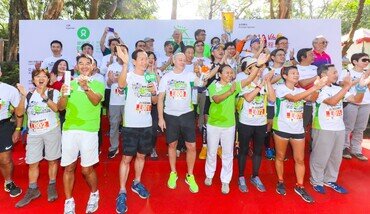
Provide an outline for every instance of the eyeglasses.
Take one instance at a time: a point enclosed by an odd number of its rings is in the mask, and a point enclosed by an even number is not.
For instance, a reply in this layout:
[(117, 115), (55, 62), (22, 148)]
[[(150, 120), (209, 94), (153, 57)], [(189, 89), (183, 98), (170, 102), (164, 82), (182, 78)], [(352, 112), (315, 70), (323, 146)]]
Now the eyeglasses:
[(197, 44), (196, 47), (203, 47), (205, 45), (201, 44)]
[(319, 44), (324, 44), (325, 45), (329, 43), (328, 41), (321, 41), (323, 42), (319, 42)]
[(362, 62), (370, 62), (370, 59), (366, 58), (361, 59)]

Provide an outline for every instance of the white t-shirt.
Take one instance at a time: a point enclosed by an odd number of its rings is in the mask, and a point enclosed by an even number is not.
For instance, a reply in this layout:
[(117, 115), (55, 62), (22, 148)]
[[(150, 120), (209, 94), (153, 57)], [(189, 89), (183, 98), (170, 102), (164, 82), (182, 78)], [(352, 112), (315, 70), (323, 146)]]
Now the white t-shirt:
[(1, 82), (0, 83), (0, 120), (6, 119), (10, 118), (12, 114), (10, 111), (10, 106), (17, 107), (18, 107), (20, 99), (20, 95), (17, 89), (14, 87), (5, 83)]
[(95, 73), (95, 74), (91, 76), (92, 79), (100, 82), (104, 84), (106, 83), (105, 79), (103, 75), (99, 73)]
[(289, 94), (293, 95), (301, 93), (305, 91), (304, 89), (295, 87), (293, 91), (284, 84), (278, 86), (275, 90), (276, 95), (275, 110), (273, 129), (279, 131), (294, 134), (304, 134), (303, 122), (303, 118), (304, 100), (296, 102), (291, 102), (284, 98), (285, 96)]
[[(265, 87), (261, 87), (263, 88), (260, 91), (260, 95), (255, 97), (252, 102), (249, 102), (244, 99), (243, 107), (239, 116), (239, 121), (244, 124), (246, 125), (255, 126), (259, 126), (266, 125), (267, 123), (267, 95)], [(245, 94), (250, 93), (255, 89), (257, 85), (253, 82), (251, 84), (243, 88), (244, 89), (240, 92), (240, 96), (243, 96)]]
[[(328, 98), (336, 95), (342, 88), (338, 86), (332, 85), (330, 86), (325, 86), (322, 88), (316, 101), (316, 105), (314, 106), (313, 115), (313, 123), (312, 127), (315, 129), (321, 130), (340, 131), (345, 130), (345, 127), (343, 119), (343, 100), (339, 101), (337, 105), (333, 106), (325, 104), (323, 101)], [(346, 99), (353, 94), (349, 93), (351, 92), (347, 92), (344, 98)]]
[(125, 106), (124, 111), (124, 119), (123, 119), (125, 127), (138, 128), (151, 127), (152, 125), (151, 109), (152, 105), (151, 100), (151, 94), (149, 90), (147, 81), (145, 79), (144, 75), (139, 75), (134, 72), (129, 72), (126, 79), (127, 85), (125, 89), (127, 93)]
[(49, 57), (45, 59), (42, 61), (41, 66), (40, 68), (45, 69), (46, 69), (50, 72), (51, 72), (54, 65), (57, 60), (62, 59), (64, 58), (62, 56), (58, 57), (50, 56), (52, 57)]
[[(113, 83), (111, 86), (110, 101), (109, 105), (125, 105), (125, 94), (124, 89), (120, 89), (118, 86), (118, 83)], [(108, 74), (111, 73), (116, 76), (118, 77), (120, 74), (122, 70), (122, 65), (121, 65), (117, 62), (114, 63), (108, 66), (108, 71), (106, 74), (106, 79), (108, 82)]]
[(165, 93), (165, 99), (164, 112), (167, 114), (177, 116), (187, 113), (193, 110), (193, 105), (191, 99), (191, 87), (192, 87), (197, 76), (192, 72), (186, 72), (184, 71), (179, 74), (177, 74), (172, 71), (163, 76), (160, 82), (159, 87), (159, 93)]
[(317, 76), (317, 67), (313, 65), (304, 66), (300, 65), (297, 65), (297, 67), (299, 74), (299, 80), (302, 80), (311, 78), (315, 76)]
[[(48, 107), (47, 103), (42, 102), (42, 98), (40, 94), (35, 90), (30, 99), (28, 104), (26, 99), (25, 102), (25, 106), (27, 110), (28, 120), (28, 135), (38, 135), (46, 133), (50, 131), (59, 126), (60, 123), (59, 118), (59, 114), (55, 112), (49, 107)], [(57, 90), (53, 90), (53, 102), (58, 103), (59, 93)], [(44, 94), (47, 96), (49, 90), (46, 90)]]
[[(169, 57), (165, 55), (164, 56), (157, 58), (157, 67), (159, 68), (163, 66), (163, 65), (167, 63), (170, 57)], [(174, 68), (172, 67), (174, 66), (170, 65), (162, 72), (163, 74), (163, 75), (169, 72)]]
[[(109, 55), (105, 55), (102, 59), (101, 64), (99, 69), (101, 74), (104, 76), (105, 76), (106, 72), (107, 74), (108, 68), (107, 64), (110, 60), (111, 56), (111, 54), (107, 54)], [(117, 57), (115, 56), (113, 56), (113, 62), (116, 62)]]
[[(270, 67), (274, 70), (274, 74), (272, 78), (274, 78), (279, 75), (281, 75), (281, 71), (282, 67), (278, 68), (274, 68)], [(284, 82), (283, 78), (279, 78), (281, 79), (279, 80), (273, 84), (272, 85), (273, 89), (276, 89), (277, 86), (283, 84), (284, 84)], [(270, 71), (266, 68), (265, 68), (262, 74), (263, 77), (269, 73)], [(272, 103), (268, 102), (267, 105), (270, 106), (274, 106), (274, 103)]]
[[(363, 72), (358, 72), (352, 69), (350, 69), (349, 72), (351, 77), (353, 81), (357, 79), (360, 79), (363, 74)], [(364, 97), (361, 103), (362, 104), (370, 104), (370, 92), (368, 88), (367, 87), (365, 94), (364, 92)], [(343, 70), (340, 77), (338, 81), (343, 81), (343, 79), (348, 73), (348, 71), (347, 70)], [(349, 91), (350, 93), (355, 94), (356, 94), (355, 86), (353, 86)]]
[(194, 64), (193, 63), (191, 64), (186, 64), (184, 70), (184, 72), (189, 72), (193, 73), (194, 71)]
[(194, 60), (192, 61), (197, 62), (198, 60), (202, 60), (203, 61), (203, 65), (208, 66), (206, 67), (210, 68), (212, 67), (211, 62), (211, 60), (209, 58), (205, 57), (194, 57)]

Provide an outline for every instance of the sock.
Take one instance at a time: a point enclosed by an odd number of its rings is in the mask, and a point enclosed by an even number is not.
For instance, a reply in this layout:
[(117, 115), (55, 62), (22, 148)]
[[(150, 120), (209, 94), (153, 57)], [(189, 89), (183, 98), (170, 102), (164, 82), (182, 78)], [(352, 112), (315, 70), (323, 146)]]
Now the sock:
[(49, 182), (49, 186), (51, 184), (55, 184), (56, 182), (55, 178), (54, 180), (50, 180)]
[(296, 186), (302, 188), (304, 187), (303, 184), (296, 183)]
[(94, 195), (99, 194), (99, 190), (95, 191), (97, 192), (91, 192), (90, 195)]
[(72, 197), (70, 198), (65, 200), (65, 203), (70, 202), (74, 202), (74, 198)]
[(136, 185), (141, 182), (135, 179), (133, 182), (135, 186)]
[(38, 185), (37, 187), (37, 183), (30, 183), (29, 186), (30, 189), (37, 189)]
[(14, 181), (10, 180), (6, 180), (5, 183), (6, 185), (12, 183)]
[(126, 189), (120, 189), (119, 194), (126, 193)]

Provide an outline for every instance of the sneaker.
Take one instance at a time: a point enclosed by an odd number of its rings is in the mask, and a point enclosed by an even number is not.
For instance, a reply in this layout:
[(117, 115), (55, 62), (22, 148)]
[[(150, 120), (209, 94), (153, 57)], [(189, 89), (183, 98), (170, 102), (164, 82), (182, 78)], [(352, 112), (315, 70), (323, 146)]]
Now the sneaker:
[(176, 182), (178, 178), (178, 177), (176, 172), (172, 172), (171, 171), (170, 176), (168, 180), (168, 183), (167, 184), (170, 189), (175, 189), (176, 187)]
[(247, 192), (248, 192), (248, 190), (244, 176), (240, 176), (242, 177), (239, 177), (238, 182), (239, 190), (244, 193)]
[(22, 190), (18, 187), (16, 185), (13, 181), (11, 183), (7, 184), (4, 183), (4, 190), (7, 192), (9, 192), (10, 197), (15, 197), (19, 196), (22, 192)]
[(326, 182), (328, 183), (324, 183), (324, 185), (331, 188), (337, 192), (343, 194), (347, 194), (348, 192), (345, 188), (339, 185), (335, 182)]
[(158, 159), (158, 155), (155, 148), (153, 148), (152, 153), (151, 151), (150, 158), (153, 160), (157, 160)]
[(345, 159), (351, 159), (352, 157), (350, 152), (348, 148), (345, 148), (343, 151), (342, 157)]
[(176, 152), (176, 157), (179, 158), (180, 156), (181, 151), (177, 149)]
[(212, 184), (212, 178), (209, 178), (207, 176), (204, 182), (205, 185), (207, 186), (211, 186)]
[(199, 191), (199, 188), (195, 180), (195, 179), (194, 175), (191, 175), (187, 174), (186, 177), (185, 182), (189, 185), (189, 189), (191, 191), (189, 192), (196, 193)]
[(360, 153), (356, 153), (358, 154), (353, 154), (351, 155), (362, 161), (368, 161), (368, 158), (362, 154)]
[(253, 179), (253, 177), (250, 179), (251, 183), (261, 192), (266, 192), (265, 186), (263, 184), (258, 176), (254, 177)]
[(207, 146), (202, 146), (201, 152), (199, 154), (199, 159), (205, 160), (207, 156)]
[(119, 153), (119, 149), (118, 148), (112, 151), (109, 151), (108, 156), (108, 158), (112, 159), (113, 158)]
[(64, 214), (75, 214), (75, 204), (74, 200), (71, 200), (67, 201), (66, 199), (64, 206)]
[(128, 209), (127, 205), (126, 204), (127, 198), (126, 193), (123, 193), (119, 194), (116, 200), (116, 213), (126, 213)]
[(274, 152), (272, 148), (268, 148), (265, 152), (266, 158), (269, 160), (274, 160), (275, 158)]
[(86, 213), (94, 213), (98, 208), (99, 197), (99, 193), (98, 191), (95, 193), (91, 193), (89, 199), (89, 201), (88, 201), (86, 209)]
[(310, 182), (312, 186), (315, 191), (321, 194), (325, 194), (326, 192), (324, 188), (324, 186), (320, 185), (314, 185), (310, 180)]
[(222, 158), (222, 148), (220, 145), (217, 150), (217, 155), (220, 157), (218, 158)]
[(47, 191), (48, 197), (48, 201), (50, 202), (55, 201), (58, 197), (58, 195), (56, 189), (56, 185), (54, 182), (53, 184), (49, 184), (48, 187)]
[(304, 187), (302, 187), (296, 186), (294, 189), (294, 190), (298, 195), (302, 197), (303, 200), (309, 203), (313, 203), (314, 201), (314, 200), (306, 191)]
[(16, 203), (15, 207), (19, 208), (24, 206), (28, 204), (33, 200), (41, 196), (39, 189), (38, 188), (34, 189), (28, 188), (26, 193), (24, 197), (17, 203)]
[(221, 192), (224, 194), (228, 194), (230, 191), (229, 184), (227, 183), (222, 183)]
[(283, 182), (278, 182), (276, 188), (276, 192), (281, 195), (285, 195), (284, 196), (286, 195), (286, 190), (285, 186)]
[(140, 182), (135, 185), (133, 181), (132, 187), (131, 185), (131, 190), (139, 195), (140, 198), (144, 199), (148, 198), (150, 194), (149, 193), (148, 191), (142, 183), (140, 183)]

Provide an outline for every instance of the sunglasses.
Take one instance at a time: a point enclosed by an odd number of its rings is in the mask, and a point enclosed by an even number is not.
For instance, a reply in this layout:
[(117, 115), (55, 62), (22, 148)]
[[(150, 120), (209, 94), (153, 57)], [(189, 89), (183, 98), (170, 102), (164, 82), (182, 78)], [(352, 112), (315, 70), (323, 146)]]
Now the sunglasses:
[(363, 62), (370, 62), (370, 59), (366, 58), (360, 60)]

